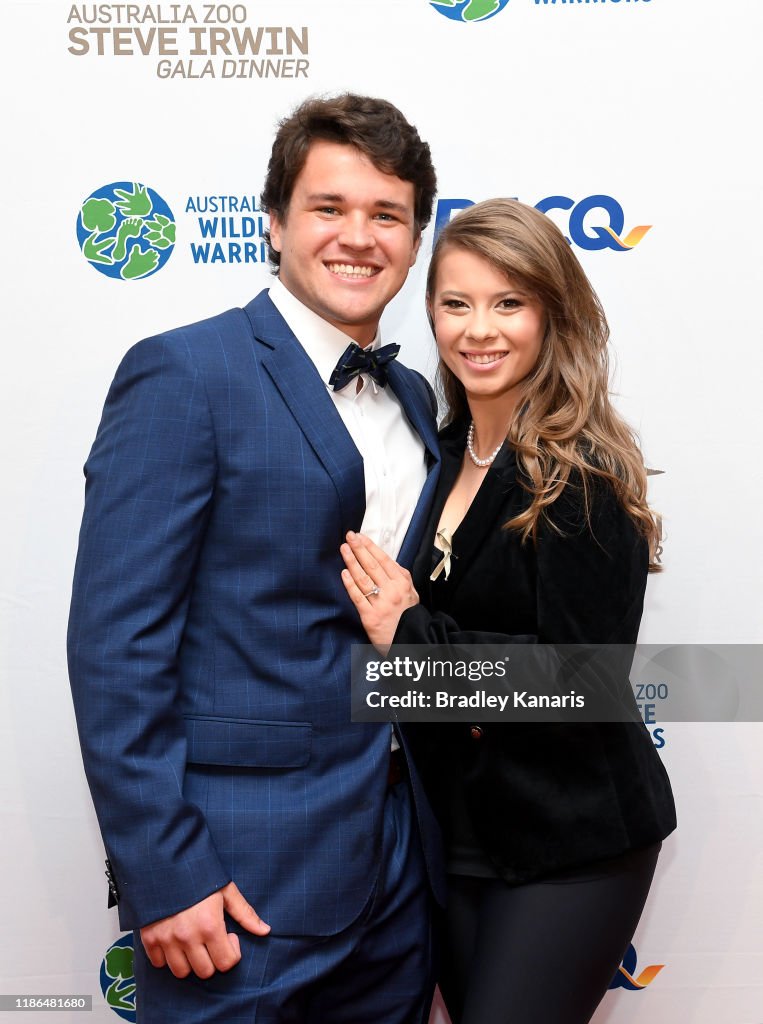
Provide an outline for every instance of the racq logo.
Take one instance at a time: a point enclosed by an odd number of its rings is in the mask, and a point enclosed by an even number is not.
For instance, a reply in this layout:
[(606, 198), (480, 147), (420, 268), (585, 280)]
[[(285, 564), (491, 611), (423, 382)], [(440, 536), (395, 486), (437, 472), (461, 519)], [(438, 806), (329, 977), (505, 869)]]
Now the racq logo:
[[(628, 252), (639, 244), (650, 229), (652, 225), (640, 225), (632, 228), (625, 233), (625, 214), (619, 202), (611, 196), (597, 193), (578, 200), (562, 195), (554, 195), (543, 198), (534, 205), (541, 212), (561, 211), (568, 214), (567, 226), (561, 225), (568, 242), (588, 251), (608, 249), (618, 252)], [(453, 214), (474, 204), (470, 199), (439, 199), (437, 206), (435, 224), (435, 239), (439, 232), (450, 220)]]
[(662, 964), (649, 965), (636, 976), (637, 962), (637, 955), (634, 946), (630, 944), (622, 962), (609, 986), (609, 990), (623, 988), (629, 991), (641, 991), (649, 985), (666, 965)]

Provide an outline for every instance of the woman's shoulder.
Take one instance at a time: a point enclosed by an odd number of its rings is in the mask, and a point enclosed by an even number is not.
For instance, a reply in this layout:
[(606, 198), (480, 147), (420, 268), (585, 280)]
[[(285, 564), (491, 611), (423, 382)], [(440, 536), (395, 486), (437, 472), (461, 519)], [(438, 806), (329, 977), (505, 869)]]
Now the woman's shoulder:
[(606, 530), (617, 524), (619, 528), (628, 528), (629, 523), (635, 532), (635, 525), (627, 512), (619, 495), (617, 481), (596, 471), (599, 467), (591, 460), (587, 460), (585, 468), (573, 467), (560, 493), (547, 509), (545, 513), (546, 524), (557, 532), (578, 534), (584, 531), (596, 533), (602, 529)]

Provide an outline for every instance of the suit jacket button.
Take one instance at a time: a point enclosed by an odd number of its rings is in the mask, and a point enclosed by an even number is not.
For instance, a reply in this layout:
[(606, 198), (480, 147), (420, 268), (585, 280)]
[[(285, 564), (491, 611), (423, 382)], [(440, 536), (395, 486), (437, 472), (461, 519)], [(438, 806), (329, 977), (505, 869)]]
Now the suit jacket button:
[(473, 740), (480, 740), (483, 736), (483, 730), (481, 726), (477, 725), (473, 725), (470, 729), (470, 735)]

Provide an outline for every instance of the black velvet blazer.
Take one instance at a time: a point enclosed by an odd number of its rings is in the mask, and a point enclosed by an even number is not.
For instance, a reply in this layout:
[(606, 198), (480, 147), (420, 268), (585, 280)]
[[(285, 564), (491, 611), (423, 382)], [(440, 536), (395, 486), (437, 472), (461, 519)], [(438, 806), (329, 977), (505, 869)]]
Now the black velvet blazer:
[[(605, 483), (594, 489), (590, 527), (585, 519), (580, 489), (570, 485), (552, 507), (553, 520), (565, 532), (562, 537), (547, 525), (540, 529), (537, 545), (500, 527), (529, 503), (528, 494), (518, 481), (516, 459), (508, 444), (498, 455), (453, 539), (454, 558), (448, 582), (430, 584), (435, 531), (446, 499), (458, 474), (465, 445), (465, 426), (452, 425), (441, 434), (442, 464), (439, 486), (421, 550), (412, 570), (421, 603), (403, 613), (394, 643), (479, 643), (529, 633), (542, 643), (635, 644), (641, 617), (648, 565), (648, 547)], [(656, 843), (676, 828), (675, 811), (669, 780), (645, 725), (638, 723), (476, 723), (407, 726), (405, 732), (436, 812), (446, 822), (454, 762), (461, 767), (467, 812), (477, 840), (499, 874), (509, 882), (519, 882)]]

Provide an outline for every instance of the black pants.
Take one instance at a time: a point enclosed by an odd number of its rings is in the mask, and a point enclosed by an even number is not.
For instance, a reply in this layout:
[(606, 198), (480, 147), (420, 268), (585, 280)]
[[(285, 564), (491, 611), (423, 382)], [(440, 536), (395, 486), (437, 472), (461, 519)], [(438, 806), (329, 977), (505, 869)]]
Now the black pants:
[(453, 1024), (587, 1024), (606, 991), (635, 931), (651, 884), (661, 843), (617, 858), (551, 876), (534, 883), (511, 887), (501, 880), (451, 875), (445, 926), (444, 961), (440, 984)]

